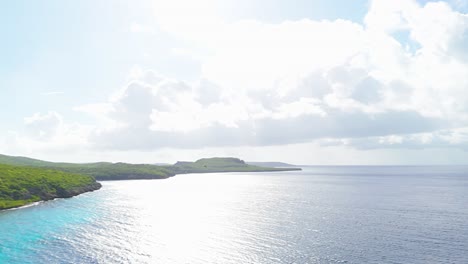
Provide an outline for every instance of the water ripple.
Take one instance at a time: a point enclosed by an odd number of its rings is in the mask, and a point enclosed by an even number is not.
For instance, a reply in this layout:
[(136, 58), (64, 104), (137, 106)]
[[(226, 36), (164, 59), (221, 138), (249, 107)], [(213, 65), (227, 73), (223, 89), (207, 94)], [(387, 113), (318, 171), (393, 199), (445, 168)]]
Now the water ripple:
[(132, 181), (104, 182), (102, 190), (69, 199), (60, 199), (19, 210), (0, 212), (0, 263), (228, 263), (468, 263), (468, 176), (468, 169), (461, 167), (424, 168), (403, 167), (317, 167), (298, 172), (246, 174), (181, 175), (164, 181)]

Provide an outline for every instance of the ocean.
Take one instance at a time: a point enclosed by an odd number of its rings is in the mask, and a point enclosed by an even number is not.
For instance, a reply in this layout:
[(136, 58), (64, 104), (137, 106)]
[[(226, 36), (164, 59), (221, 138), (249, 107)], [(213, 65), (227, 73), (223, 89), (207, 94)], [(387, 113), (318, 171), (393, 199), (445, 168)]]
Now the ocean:
[(102, 190), (67, 199), (58, 199), (25, 208), (0, 212), (0, 263), (38, 264), (67, 263), (411, 263), (468, 263), (468, 166), (319, 166), (305, 167), (303, 171), (290, 172), (202, 174), (179, 175), (165, 180), (104, 181)]

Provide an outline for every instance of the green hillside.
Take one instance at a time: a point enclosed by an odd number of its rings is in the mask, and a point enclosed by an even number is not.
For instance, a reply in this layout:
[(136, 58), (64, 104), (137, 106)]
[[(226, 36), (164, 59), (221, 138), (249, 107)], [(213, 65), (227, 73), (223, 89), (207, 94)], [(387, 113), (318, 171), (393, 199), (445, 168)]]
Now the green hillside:
[(25, 157), (23, 157), (9, 156), (0, 154), (0, 164), (18, 165), (21, 166), (45, 166), (54, 164), (54, 163)]
[(101, 185), (95, 181), (93, 177), (68, 173), (61, 171), (39, 168), (5, 165), (0, 165), (0, 209), (6, 209), (21, 206), (30, 203), (42, 200), (49, 200), (55, 198), (68, 198), (84, 192), (100, 189)]
[(56, 163), (21, 157), (15, 157), (3, 155), (0, 155), (0, 164), (27, 166), (45, 168), (59, 170), (66, 172), (92, 176), (98, 180), (114, 180), (137, 179), (162, 179), (170, 177), (174, 175), (172, 171), (164, 167), (160, 166), (144, 164), (111, 163), (107, 162), (91, 163), (85, 163), (81, 164), (75, 163)]
[(163, 167), (153, 165), (143, 164), (112, 163), (101, 163), (79, 164), (64, 164), (59, 163), (47, 166), (51, 168), (68, 172), (92, 176), (99, 180), (119, 180), (142, 179), (162, 179), (170, 177), (175, 175), (171, 171)]

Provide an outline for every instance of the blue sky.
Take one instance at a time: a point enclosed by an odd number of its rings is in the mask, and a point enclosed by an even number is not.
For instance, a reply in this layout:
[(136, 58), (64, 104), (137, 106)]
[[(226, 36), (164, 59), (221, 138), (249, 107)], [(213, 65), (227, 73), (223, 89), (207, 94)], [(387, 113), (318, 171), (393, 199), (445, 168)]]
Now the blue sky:
[[(157, 162), (213, 156), (234, 155), (253, 160), (283, 160), (300, 163), (377, 164), (400, 163), (423, 163), (429, 155), (429, 163), (465, 163), (465, 108), (467, 101), (461, 96), (467, 87), (463, 72), (466, 63), (467, 5), (462, 1), (397, 1), (393, 4), (383, 1), (323, 1), (313, 0), (201, 1), (195, 5), (189, 1), (178, 0), (173, 3), (155, 0), (129, 1), (58, 1), (6, 1), (0, 7), (0, 103), (4, 109), (1, 113), (0, 152), (56, 160), (113, 160)], [(440, 112), (428, 107), (432, 96), (440, 96)], [(348, 159), (341, 153), (346, 153), (356, 158)], [(337, 158), (322, 159), (323, 154)], [(429, 74), (433, 80), (421, 80)], [(442, 66), (448, 73), (438, 71)], [(393, 126), (389, 122), (403, 122)], [(403, 100), (409, 94), (412, 100)]]

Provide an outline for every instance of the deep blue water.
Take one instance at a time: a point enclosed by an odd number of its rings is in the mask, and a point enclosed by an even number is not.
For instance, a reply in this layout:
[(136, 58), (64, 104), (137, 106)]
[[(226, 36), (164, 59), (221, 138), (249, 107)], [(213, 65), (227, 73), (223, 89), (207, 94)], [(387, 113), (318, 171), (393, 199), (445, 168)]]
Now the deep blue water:
[(181, 175), (165, 180), (104, 182), (101, 190), (69, 199), (60, 199), (17, 210), (0, 212), (0, 263), (254, 263), (468, 263), (468, 167), (310, 167), (301, 172)]

